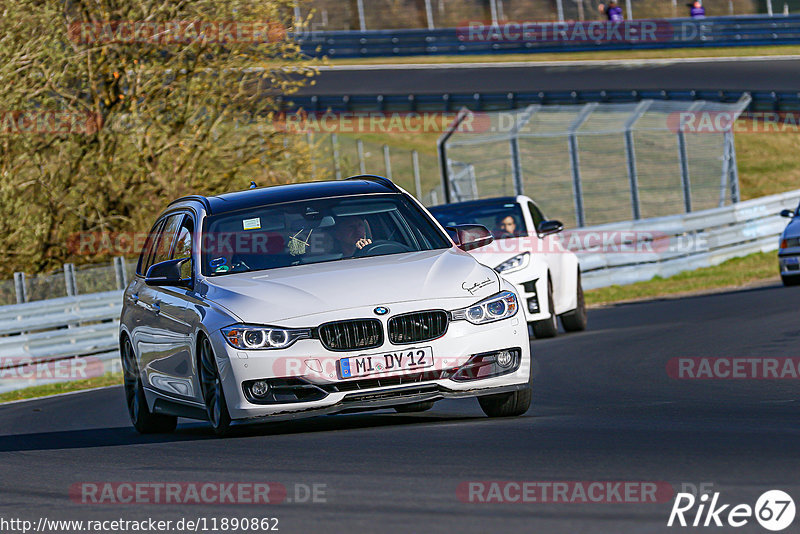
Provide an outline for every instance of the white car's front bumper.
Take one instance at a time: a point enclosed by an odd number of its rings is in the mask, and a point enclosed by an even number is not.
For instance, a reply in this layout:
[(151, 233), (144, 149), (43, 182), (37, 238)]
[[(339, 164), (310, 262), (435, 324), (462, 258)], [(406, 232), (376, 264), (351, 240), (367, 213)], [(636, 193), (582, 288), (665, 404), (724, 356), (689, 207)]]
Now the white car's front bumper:
[[(474, 325), (464, 320), (450, 322), (445, 335), (435, 340), (407, 345), (392, 345), (387, 341), (379, 348), (350, 352), (332, 352), (324, 348), (318, 339), (300, 340), (287, 349), (272, 351), (244, 351), (232, 348), (218, 332), (212, 340), (223, 381), (225, 395), (232, 420), (243, 420), (267, 417), (271, 419), (300, 417), (320, 414), (378, 408), (445, 398), (475, 396), (511, 391), (528, 386), (531, 374), (531, 355), (525, 314), (518, 311), (514, 317), (483, 325)], [(422, 370), (382, 373), (354, 379), (339, 379), (335, 364), (341, 358), (365, 355), (376, 355), (416, 347), (432, 347), (434, 366)], [(249, 401), (243, 384), (249, 380), (287, 378), (304, 383), (324, 393), (324, 397), (310, 401), (262, 404)], [(453, 372), (466, 364), (473, 356), (505, 349), (520, 350), (518, 365), (506, 374), (492, 377), (458, 381), (451, 378)]]

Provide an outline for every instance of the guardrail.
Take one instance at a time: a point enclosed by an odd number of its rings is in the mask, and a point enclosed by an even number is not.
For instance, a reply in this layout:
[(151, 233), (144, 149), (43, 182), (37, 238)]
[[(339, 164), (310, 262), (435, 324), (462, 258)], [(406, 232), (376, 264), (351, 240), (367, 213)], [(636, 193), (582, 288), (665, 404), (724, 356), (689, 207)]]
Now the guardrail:
[[(754, 253), (777, 250), (779, 236), (786, 225), (786, 220), (780, 217), (779, 212), (784, 209), (795, 209), (800, 201), (800, 190), (746, 201), (729, 206), (685, 214), (602, 225), (581, 229), (579, 238), (569, 248), (578, 254), (581, 263), (583, 282), (586, 289), (628, 284), (651, 279), (655, 276), (668, 277), (685, 271), (717, 265), (729, 259)], [(591, 251), (591, 245), (599, 243), (593, 234), (611, 243)], [(564, 241), (571, 243), (567, 234)], [(588, 242), (590, 250), (584, 247)], [(778, 273), (777, 258), (775, 268)]]
[[(540, 52), (557, 52), (723, 46), (753, 46), (800, 43), (800, 15), (771, 16), (755, 15), (730, 17), (711, 17), (704, 19), (627, 20), (624, 24), (634, 27), (637, 31), (618, 34), (599, 30), (605, 21), (572, 22), (566, 23), (550, 22), (504, 23), (497, 26), (487, 26), (480, 32), (466, 26), (462, 28), (348, 31), (312, 32), (294, 37), (308, 56), (327, 56), (331, 58), (380, 57), (427, 55), (453, 55)], [(648, 21), (654, 24), (651, 33), (646, 30)], [(604, 37), (598, 38), (598, 30)]]
[[(580, 257), (585, 289), (627, 284), (650, 279), (656, 275), (667, 277), (685, 271), (718, 264), (728, 259), (756, 252), (777, 250), (779, 235), (787, 223), (777, 214), (783, 209), (795, 209), (800, 201), (800, 190), (742, 202), (731, 206), (666, 217), (646, 219), (583, 228), (577, 231), (579, 238), (573, 243), (568, 232), (563, 238)], [(66, 381), (62, 378), (43, 376), (36, 370), (44, 364), (92, 358), (96, 372), (119, 371), (118, 333), (122, 296), (120, 290), (0, 307), (0, 393), (51, 382)], [(590, 245), (605, 242), (598, 251)], [(609, 248), (608, 241), (617, 243)]]
[(497, 111), (523, 108), (532, 105), (567, 105), (597, 102), (612, 103), (627, 103), (645, 100), (667, 100), (690, 101), (702, 100), (729, 103), (735, 103), (748, 93), (752, 98), (748, 112), (800, 111), (800, 92), (752, 91), (707, 91), (685, 90), (681, 91), (651, 90), (601, 91), (557, 91), (481, 93), (477, 92), (463, 93), (376, 95), (318, 95), (294, 96), (282, 102), (282, 111), (292, 112), (302, 109), (310, 113), (322, 113), (329, 110), (335, 113), (406, 112), (456, 112), (463, 107), (473, 111)]
[(87, 369), (66, 367), (78, 375), (58, 376), (63, 370), (62, 363), (78, 358), (92, 357), (92, 368), (88, 370), (93, 375), (119, 371), (118, 342), (119, 317), (122, 303), (122, 291), (111, 291), (71, 297), (66, 297), (0, 307), (0, 393), (32, 386), (83, 378), (80, 374)]

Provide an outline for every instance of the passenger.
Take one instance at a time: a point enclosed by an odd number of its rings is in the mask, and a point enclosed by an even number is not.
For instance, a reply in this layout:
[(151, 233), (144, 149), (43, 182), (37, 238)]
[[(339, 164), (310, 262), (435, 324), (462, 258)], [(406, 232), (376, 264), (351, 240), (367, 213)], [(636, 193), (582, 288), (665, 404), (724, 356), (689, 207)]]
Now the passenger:
[(352, 257), (356, 251), (362, 249), (373, 242), (366, 235), (367, 226), (365, 221), (359, 217), (355, 216), (340, 218), (335, 227), (333, 235), (336, 242), (334, 248), (337, 252), (341, 252), (344, 257)]

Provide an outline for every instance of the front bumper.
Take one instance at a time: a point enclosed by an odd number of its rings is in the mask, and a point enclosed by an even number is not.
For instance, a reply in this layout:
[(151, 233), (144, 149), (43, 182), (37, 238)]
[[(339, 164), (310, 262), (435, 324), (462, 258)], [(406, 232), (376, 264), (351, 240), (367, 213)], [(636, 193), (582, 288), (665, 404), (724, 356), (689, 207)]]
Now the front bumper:
[(779, 260), (780, 272), (782, 276), (800, 276), (800, 248), (796, 247), (790, 249), (782, 249), (779, 253)]
[[(519, 311), (514, 317), (485, 325), (474, 325), (466, 321), (451, 321), (443, 338), (407, 345), (392, 345), (387, 342), (381, 347), (363, 351), (333, 352), (326, 350), (317, 339), (300, 340), (286, 349), (271, 351), (244, 351), (232, 348), (218, 331), (211, 336), (231, 418), (235, 420), (250, 420), (267, 417), (271, 420), (373, 409), (425, 401), (500, 393), (528, 387), (531, 367), (530, 347), (525, 316)], [(341, 358), (411, 349), (416, 347), (432, 347), (435, 366), (423, 371), (385, 372), (375, 377), (370, 376), (354, 379), (338, 379), (335, 363)], [(273, 378), (298, 379), (325, 392), (324, 397), (317, 400), (279, 404), (257, 404), (248, 399), (243, 384), (248, 381)], [(450, 371), (462, 367), (475, 355), (508, 348), (520, 348), (519, 366), (514, 371), (499, 376), (463, 381), (452, 380)], [(362, 386), (355, 386), (355, 382), (369, 383)]]
[(516, 292), (519, 298), (520, 306), (524, 311), (525, 319), (527, 322), (531, 322), (548, 319), (552, 313), (548, 306), (548, 289), (546, 276), (540, 276), (535, 272), (530, 269), (522, 269), (522, 270), (510, 273), (511, 274), (500, 273), (500, 275), (513, 285)]

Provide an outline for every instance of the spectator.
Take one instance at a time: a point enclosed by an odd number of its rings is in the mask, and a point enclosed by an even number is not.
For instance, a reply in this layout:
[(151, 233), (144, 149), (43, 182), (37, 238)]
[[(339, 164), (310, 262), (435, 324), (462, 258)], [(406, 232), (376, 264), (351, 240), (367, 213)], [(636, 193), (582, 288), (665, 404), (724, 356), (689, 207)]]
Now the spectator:
[(611, 0), (608, 5), (600, 4), (599, 6), (599, 10), (601, 14), (605, 14), (610, 22), (621, 22), (624, 20), (622, 8), (619, 6), (615, 0)]
[(703, 19), (706, 15), (705, 10), (700, 1), (699, 0), (692, 3), (686, 4), (690, 8), (689, 12), (689, 16), (694, 19)]

